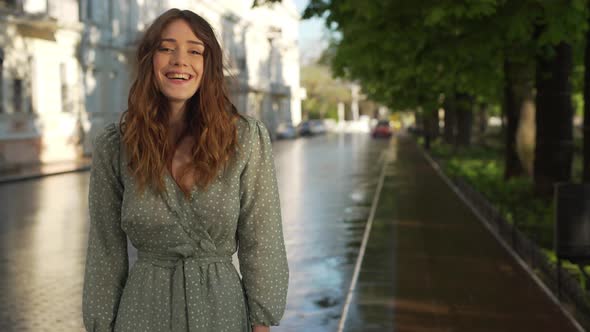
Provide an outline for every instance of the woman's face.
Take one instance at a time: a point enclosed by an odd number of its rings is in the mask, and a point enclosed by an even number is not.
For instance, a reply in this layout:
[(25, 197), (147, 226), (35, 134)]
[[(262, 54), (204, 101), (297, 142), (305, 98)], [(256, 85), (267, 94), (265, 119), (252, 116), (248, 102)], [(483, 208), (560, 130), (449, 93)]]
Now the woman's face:
[(182, 105), (195, 94), (199, 87), (202, 78), (204, 62), (203, 53), (205, 48), (204, 44), (193, 32), (188, 24), (183, 19), (177, 19), (168, 24), (162, 33), (159, 46), (153, 58), (153, 69), (155, 74), (156, 80), (161, 92), (166, 96), (171, 104), (177, 104)]

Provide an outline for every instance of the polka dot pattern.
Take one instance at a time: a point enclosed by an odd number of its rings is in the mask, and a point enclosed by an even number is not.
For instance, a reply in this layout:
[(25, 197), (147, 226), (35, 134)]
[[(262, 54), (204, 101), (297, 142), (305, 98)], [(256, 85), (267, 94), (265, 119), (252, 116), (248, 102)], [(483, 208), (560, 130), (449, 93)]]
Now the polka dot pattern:
[[(188, 201), (169, 173), (165, 175), (166, 192), (158, 193), (150, 190), (140, 193), (134, 180), (126, 168), (125, 154), (121, 151), (120, 136), (116, 125), (112, 124), (96, 137), (89, 193), (90, 228), (83, 295), (83, 318), (86, 329), (93, 332), (168, 331), (178, 332), (191, 331), (251, 331), (251, 325), (278, 325), (285, 309), (289, 273), (282, 230), (279, 198), (270, 138), (267, 130), (261, 122), (243, 115), (238, 122), (239, 147), (234, 158), (207, 190), (194, 188)], [(138, 250), (138, 259), (128, 273), (127, 237)], [(231, 263), (231, 257), (237, 250), (242, 278)]]

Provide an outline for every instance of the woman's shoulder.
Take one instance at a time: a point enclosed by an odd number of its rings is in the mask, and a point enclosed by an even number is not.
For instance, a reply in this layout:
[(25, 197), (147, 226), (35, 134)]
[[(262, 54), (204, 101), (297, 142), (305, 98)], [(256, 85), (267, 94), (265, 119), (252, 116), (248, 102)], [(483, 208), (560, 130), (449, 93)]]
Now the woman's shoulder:
[(263, 135), (267, 135), (268, 131), (266, 127), (262, 121), (251, 116), (244, 114), (240, 113), (237, 126), (238, 128), (238, 138), (243, 139), (253, 138), (257, 136)]
[(271, 142), (269, 134), (264, 123), (260, 120), (248, 115), (241, 114), (237, 124), (238, 130), (238, 142), (242, 150), (246, 151), (245, 156), (250, 156), (253, 152), (269, 146)]
[(255, 127), (257, 123), (259, 120), (249, 115), (244, 114), (239, 112), (238, 117), (238, 122), (237, 127), (238, 125), (238, 130), (244, 130), (248, 131)]
[(103, 152), (110, 153), (118, 151), (120, 144), (121, 136), (120, 132), (119, 125), (115, 123), (111, 123), (99, 130), (93, 142), (94, 149), (95, 151), (99, 150)]

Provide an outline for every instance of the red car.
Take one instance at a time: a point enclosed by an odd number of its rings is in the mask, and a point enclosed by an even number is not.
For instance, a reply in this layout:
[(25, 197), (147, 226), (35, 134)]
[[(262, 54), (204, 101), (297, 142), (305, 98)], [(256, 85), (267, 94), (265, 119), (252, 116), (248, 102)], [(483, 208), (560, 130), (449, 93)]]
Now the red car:
[(371, 132), (372, 137), (375, 138), (389, 138), (392, 136), (393, 132), (390, 126), (389, 121), (385, 120), (380, 120)]

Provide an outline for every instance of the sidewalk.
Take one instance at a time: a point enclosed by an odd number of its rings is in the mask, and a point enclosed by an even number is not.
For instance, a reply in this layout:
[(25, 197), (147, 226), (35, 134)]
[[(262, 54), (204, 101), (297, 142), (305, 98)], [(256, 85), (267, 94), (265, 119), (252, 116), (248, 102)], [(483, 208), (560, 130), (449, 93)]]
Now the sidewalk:
[(5, 183), (18, 181), (37, 178), (50, 175), (54, 175), (72, 172), (90, 170), (91, 158), (85, 158), (75, 161), (69, 161), (25, 166), (12, 170), (0, 171), (0, 184)]
[(439, 176), (410, 139), (401, 137), (394, 146), (393, 160), (387, 166), (382, 191), (377, 207), (360, 272), (346, 320), (344, 331), (415, 331), (455, 331), (478, 332), (536, 331), (559, 332), (581, 331), (549, 296), (504, 248)]

